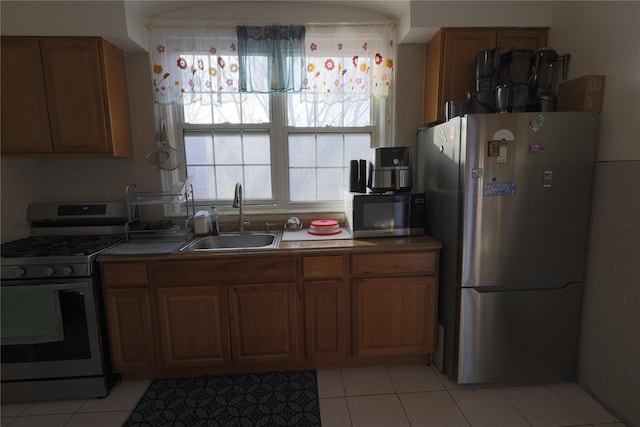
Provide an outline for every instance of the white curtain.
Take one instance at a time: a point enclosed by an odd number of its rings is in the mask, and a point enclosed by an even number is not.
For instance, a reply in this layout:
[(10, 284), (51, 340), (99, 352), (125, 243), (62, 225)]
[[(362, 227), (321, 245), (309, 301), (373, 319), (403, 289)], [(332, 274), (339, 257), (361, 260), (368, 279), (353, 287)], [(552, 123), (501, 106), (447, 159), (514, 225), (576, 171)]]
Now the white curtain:
[(151, 53), (155, 102), (159, 104), (188, 104), (196, 102), (207, 104), (215, 97), (220, 101), (226, 99), (230, 101), (234, 99), (219, 95), (238, 93), (239, 64), (237, 53), (237, 38), (235, 26), (214, 28), (194, 27), (151, 27)]
[(396, 49), (395, 38), (395, 26), (391, 24), (352, 25), (307, 26), (305, 40), (306, 44), (308, 92), (318, 94), (326, 94), (329, 98), (336, 95), (338, 98), (355, 100), (370, 96), (377, 98), (387, 98), (394, 78)]

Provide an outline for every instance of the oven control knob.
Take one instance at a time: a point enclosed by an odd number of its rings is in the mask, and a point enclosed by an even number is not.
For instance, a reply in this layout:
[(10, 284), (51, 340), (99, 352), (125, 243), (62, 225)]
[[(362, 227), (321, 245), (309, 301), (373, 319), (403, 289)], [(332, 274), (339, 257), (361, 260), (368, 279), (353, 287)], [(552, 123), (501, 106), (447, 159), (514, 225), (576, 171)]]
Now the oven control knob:
[(44, 271), (44, 275), (48, 277), (54, 276), (55, 275), (55, 271), (54, 267), (50, 266), (46, 267), (45, 267)]
[(18, 267), (13, 270), (13, 276), (16, 277), (24, 277), (26, 274), (26, 269), (22, 267)]
[(68, 276), (72, 275), (73, 271), (73, 269), (72, 267), (67, 265), (67, 266), (62, 267), (61, 272), (62, 276)]

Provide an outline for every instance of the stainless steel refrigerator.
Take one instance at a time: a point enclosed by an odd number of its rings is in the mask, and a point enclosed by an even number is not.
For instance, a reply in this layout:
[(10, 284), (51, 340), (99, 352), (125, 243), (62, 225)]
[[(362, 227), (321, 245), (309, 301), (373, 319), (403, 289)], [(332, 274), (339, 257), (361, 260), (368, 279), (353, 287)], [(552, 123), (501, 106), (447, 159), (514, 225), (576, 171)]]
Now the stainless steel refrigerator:
[(435, 358), (436, 365), (452, 380), (459, 383), (501, 383), (569, 379), (574, 376), (580, 311), (583, 288), (592, 178), (598, 130), (598, 114), (586, 112), (552, 113), (473, 114), (455, 118), (445, 123), (418, 131), (416, 191), (427, 193), (426, 233), (442, 242), (439, 297), (440, 348)]

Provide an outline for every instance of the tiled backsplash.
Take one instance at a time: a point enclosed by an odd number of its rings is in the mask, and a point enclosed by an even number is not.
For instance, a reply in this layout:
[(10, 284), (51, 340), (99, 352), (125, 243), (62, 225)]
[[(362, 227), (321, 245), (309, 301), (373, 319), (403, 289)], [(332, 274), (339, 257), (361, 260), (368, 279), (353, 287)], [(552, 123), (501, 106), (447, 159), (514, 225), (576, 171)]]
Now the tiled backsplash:
[(579, 370), (579, 381), (615, 414), (632, 426), (640, 426), (640, 333), (640, 161), (596, 162), (589, 245), (578, 360)]

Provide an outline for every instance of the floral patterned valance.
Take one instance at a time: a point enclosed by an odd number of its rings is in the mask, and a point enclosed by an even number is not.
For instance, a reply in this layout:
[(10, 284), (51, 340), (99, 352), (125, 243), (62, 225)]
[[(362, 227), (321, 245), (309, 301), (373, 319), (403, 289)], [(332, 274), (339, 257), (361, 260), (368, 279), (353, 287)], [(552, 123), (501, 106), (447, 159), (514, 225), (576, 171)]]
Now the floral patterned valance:
[(393, 80), (395, 63), (394, 27), (390, 25), (350, 25), (325, 27), (327, 26), (307, 27), (306, 35), (307, 57), (307, 88), (310, 93), (338, 94), (354, 97), (365, 95), (383, 98), (387, 96)]
[[(361, 99), (368, 97), (385, 98), (393, 84), (395, 69), (395, 27), (391, 25), (313, 25), (305, 27), (303, 54), (298, 50), (290, 64), (299, 68), (298, 72), (300, 92), (321, 102), (327, 102), (328, 97), (334, 100)], [(194, 102), (223, 102), (234, 99), (224, 94), (237, 94), (250, 88), (242, 87), (241, 72), (242, 62), (238, 54), (238, 36), (236, 27), (207, 28), (153, 27), (151, 31), (151, 51), (155, 102), (159, 104), (186, 104)], [(283, 89), (271, 86), (267, 91)], [(266, 71), (264, 79), (268, 81)]]

